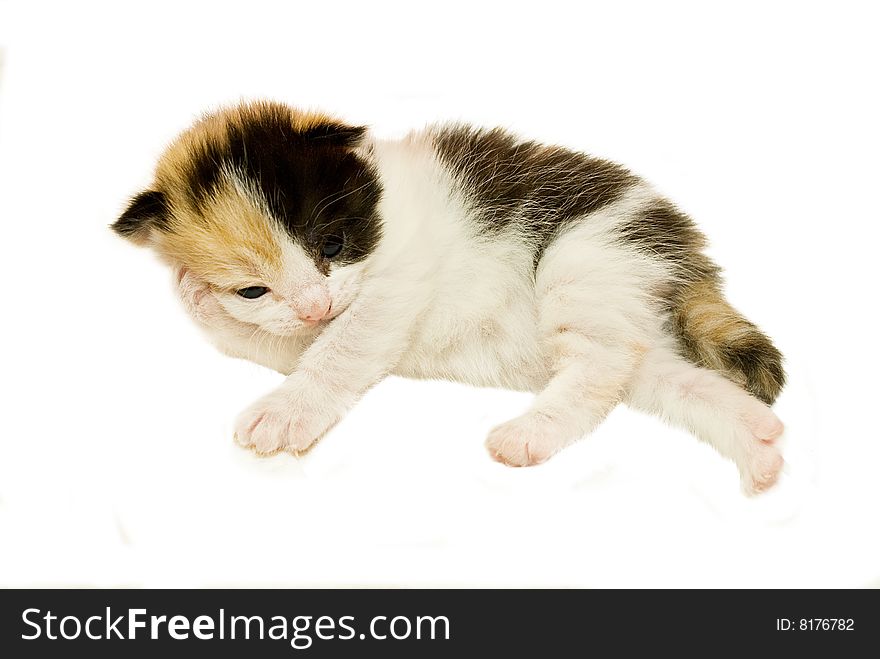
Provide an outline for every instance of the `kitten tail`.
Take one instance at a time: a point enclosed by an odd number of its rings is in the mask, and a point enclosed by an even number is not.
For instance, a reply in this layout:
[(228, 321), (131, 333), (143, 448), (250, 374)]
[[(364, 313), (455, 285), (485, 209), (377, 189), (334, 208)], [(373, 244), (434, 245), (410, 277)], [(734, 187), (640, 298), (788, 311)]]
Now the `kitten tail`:
[(718, 371), (747, 390), (765, 403), (772, 404), (779, 394), (785, 382), (785, 375), (782, 364), (782, 355), (766, 335), (737, 312), (725, 299), (714, 281), (703, 281), (690, 286), (685, 290), (673, 315), (673, 327), (686, 358), (698, 365)]

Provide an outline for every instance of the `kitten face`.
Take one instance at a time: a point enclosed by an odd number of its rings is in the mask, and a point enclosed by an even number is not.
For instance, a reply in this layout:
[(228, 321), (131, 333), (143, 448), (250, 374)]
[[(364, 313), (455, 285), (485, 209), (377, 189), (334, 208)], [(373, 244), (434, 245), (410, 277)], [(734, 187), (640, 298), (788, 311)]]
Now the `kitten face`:
[(382, 191), (373, 167), (356, 150), (365, 129), (347, 126), (323, 115), (299, 112), (283, 105), (263, 102), (243, 105), (205, 117), (180, 136), (160, 158), (153, 187), (135, 198), (113, 227), (120, 235), (155, 249), (172, 267), (185, 268), (210, 285), (224, 309), (234, 318), (283, 336), (331, 319), (349, 306), (356, 295), (360, 279), (381, 236), (381, 222), (375, 210)]
[(259, 270), (252, 269), (242, 270), (240, 279), (242, 283), (231, 288), (208, 280), (214, 287), (214, 293), (223, 308), (233, 317), (243, 322), (252, 324), (276, 335), (290, 335), (305, 327), (314, 327), (339, 315), (349, 306), (356, 296), (364, 269), (364, 262), (341, 265), (331, 264), (326, 274), (318, 269), (307, 253), (296, 243), (288, 239), (280, 246), (281, 257), (279, 267), (265, 267)]

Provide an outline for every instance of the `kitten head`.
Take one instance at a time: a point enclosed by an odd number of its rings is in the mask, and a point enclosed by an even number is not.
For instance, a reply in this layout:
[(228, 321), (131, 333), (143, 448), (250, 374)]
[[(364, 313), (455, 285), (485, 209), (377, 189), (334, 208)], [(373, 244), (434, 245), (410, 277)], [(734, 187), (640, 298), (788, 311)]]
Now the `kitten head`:
[(366, 129), (344, 124), (322, 114), (302, 112), (278, 103), (259, 102), (245, 104), (205, 116), (170, 145), (159, 161), (152, 187), (136, 196), (112, 228), (123, 237), (155, 249), (173, 267), (185, 268), (210, 285), (229, 315), (275, 334), (287, 335), (338, 315), (353, 301), (367, 260), (381, 238), (381, 223), (376, 210), (382, 190), (375, 169), (357, 152)]

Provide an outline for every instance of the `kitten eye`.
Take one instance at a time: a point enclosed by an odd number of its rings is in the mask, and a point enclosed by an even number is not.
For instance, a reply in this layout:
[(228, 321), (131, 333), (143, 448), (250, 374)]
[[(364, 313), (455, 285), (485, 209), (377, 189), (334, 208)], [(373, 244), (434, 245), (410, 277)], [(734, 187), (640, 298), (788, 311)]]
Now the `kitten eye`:
[(239, 290), (235, 293), (240, 296), (247, 299), (256, 299), (266, 294), (270, 290), (266, 287), (260, 286), (251, 286)]
[(339, 255), (342, 250), (344, 242), (343, 238), (332, 236), (325, 239), (321, 249), (322, 254), (326, 259), (331, 259)]

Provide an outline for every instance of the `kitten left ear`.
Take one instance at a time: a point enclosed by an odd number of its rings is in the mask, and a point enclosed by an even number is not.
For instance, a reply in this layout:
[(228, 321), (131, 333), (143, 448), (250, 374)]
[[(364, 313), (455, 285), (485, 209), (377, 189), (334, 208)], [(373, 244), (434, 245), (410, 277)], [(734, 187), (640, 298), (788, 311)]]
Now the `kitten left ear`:
[(163, 192), (148, 190), (137, 195), (132, 199), (127, 208), (111, 227), (117, 234), (138, 244), (145, 244), (148, 240), (153, 229), (159, 229), (167, 222), (168, 216), (167, 200)]
[(337, 123), (321, 123), (308, 128), (301, 134), (308, 139), (313, 140), (331, 146), (356, 147), (367, 131), (367, 126), (349, 126)]

